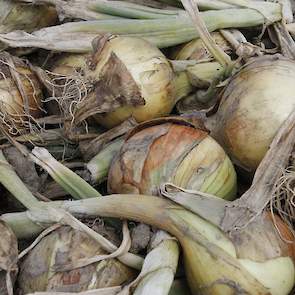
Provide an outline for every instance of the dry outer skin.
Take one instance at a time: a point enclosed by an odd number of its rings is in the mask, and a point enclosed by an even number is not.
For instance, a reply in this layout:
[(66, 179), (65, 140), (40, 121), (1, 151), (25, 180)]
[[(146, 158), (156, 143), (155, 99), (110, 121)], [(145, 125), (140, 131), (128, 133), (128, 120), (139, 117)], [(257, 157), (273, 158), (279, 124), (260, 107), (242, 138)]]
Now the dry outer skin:
[(6, 33), (17, 30), (24, 30), (28, 32), (31, 32), (47, 26), (55, 24), (57, 21), (57, 15), (56, 11), (52, 6), (42, 5), (34, 6), (36, 5), (30, 5), (23, 3), (16, 3), (16, 1), (5, 0), (1, 0), (0, 19), (0, 33)]
[(8, 295), (7, 290), (6, 273), (7, 271), (11, 272), (10, 274), (12, 283), (15, 280), (18, 268), (17, 266), (18, 256), (18, 247), (17, 238), (9, 227), (2, 221), (0, 221), (0, 230), (1, 234), (0, 245), (0, 295)]
[(180, 186), (192, 189), (207, 191), (218, 196), (232, 198), (235, 192), (236, 178), (233, 167), (228, 158), (220, 146), (204, 131), (187, 126), (169, 123), (167, 119), (167, 123), (160, 124), (143, 129), (130, 136), (123, 145), (119, 154), (112, 164), (109, 172), (108, 183), (109, 191), (113, 193), (139, 193), (151, 195), (157, 195), (160, 183), (171, 182)]
[(41, 240), (41, 241), (24, 259), (20, 267), (20, 274), (18, 280), (19, 286), (24, 294), (36, 291), (52, 291), (77, 292), (106, 287), (117, 286), (129, 281), (135, 275), (134, 271), (124, 265), (115, 259), (109, 259), (80, 268), (69, 271), (61, 272), (54, 272), (51, 268), (55, 266), (62, 265), (66, 263), (74, 263), (76, 259), (84, 258), (88, 258), (104, 253), (97, 243), (84, 233), (67, 227), (62, 227)]

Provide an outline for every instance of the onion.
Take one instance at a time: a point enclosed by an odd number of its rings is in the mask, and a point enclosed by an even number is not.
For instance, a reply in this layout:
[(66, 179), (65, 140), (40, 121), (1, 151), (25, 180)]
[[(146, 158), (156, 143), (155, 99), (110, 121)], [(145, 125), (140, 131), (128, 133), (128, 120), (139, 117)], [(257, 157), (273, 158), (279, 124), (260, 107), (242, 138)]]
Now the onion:
[[(166, 57), (155, 46), (144, 40), (139, 38), (126, 37), (116, 36), (118, 37), (109, 38), (107, 42), (103, 44), (99, 43), (97, 51), (99, 54), (94, 56), (95, 67), (90, 75), (102, 79), (107, 78), (108, 72), (104, 72), (104, 68), (121, 65), (121, 70), (106, 89), (106, 93), (97, 93), (97, 99), (104, 99), (112, 89), (122, 86), (126, 89), (125, 93), (113, 93), (120, 99), (125, 100), (129, 98), (124, 95), (132, 95), (136, 98), (143, 100), (144, 105), (136, 103), (135, 106), (129, 105), (123, 106), (110, 113), (95, 116), (97, 122), (109, 128), (119, 124), (132, 115), (138, 122), (141, 122), (166, 115), (170, 113), (175, 103), (174, 90), (174, 73)], [(123, 81), (127, 85), (120, 85)]]
[[(173, 59), (180, 60), (199, 60), (211, 58), (212, 59), (213, 57), (208, 50), (201, 39), (195, 39), (176, 49), (172, 52), (172, 54), (171, 58)], [(222, 35), (218, 32), (214, 32), (210, 34), (216, 44), (226, 52), (230, 52), (233, 50), (232, 49), (229, 44)]]
[(16, 57), (12, 56), (5, 52), (1, 52), (0, 55), (0, 116), (2, 125), (10, 134), (16, 134), (31, 127), (30, 123), (35, 118), (40, 117), (42, 113), (41, 108), (42, 93), (40, 84), (36, 76), (32, 71), (27, 63)]
[[(55, 72), (68, 75), (78, 66), (81, 70), (84, 81), (84, 85), (88, 85), (88, 89), (87, 96), (80, 100), (75, 111), (74, 115), (76, 122), (80, 122), (85, 119), (93, 115), (98, 123), (108, 128), (118, 125), (132, 115), (139, 122), (159, 117), (164, 116), (170, 113), (177, 100), (191, 91), (191, 87), (186, 77), (182, 76), (178, 79), (170, 64), (166, 58), (157, 47), (142, 39), (134, 37), (112, 36), (103, 36), (94, 42), (95, 51), (88, 63), (87, 54), (80, 57), (73, 55), (64, 59), (52, 68), (52, 72)], [(82, 60), (84, 67), (80, 65)]]
[(156, 120), (144, 123), (135, 128), (127, 138), (120, 151), (118, 156), (113, 161), (109, 171), (108, 182), (109, 191), (113, 193), (138, 193), (150, 195), (157, 195), (159, 186), (162, 182), (171, 182), (177, 185), (191, 189), (200, 190), (227, 199), (231, 199), (235, 197), (236, 189), (236, 174), (232, 164), (225, 152), (214, 139), (209, 136), (207, 132), (194, 127), (183, 120), (173, 119), (165, 119), (161, 120)]
[(236, 74), (232, 78), (222, 94), (221, 101), (217, 114), (213, 119), (216, 123), (216, 128), (213, 127), (212, 136), (218, 140), (218, 142), (224, 146), (232, 159), (242, 166), (254, 171), (264, 156), (274, 136), (281, 125), (292, 111), (295, 105), (295, 62), (291, 60), (278, 55), (274, 56), (266, 56), (254, 59), (247, 64)]
[(76, 259), (87, 258), (106, 253), (100, 247), (96, 241), (91, 238), (84, 232), (64, 226), (45, 237), (31, 250), (20, 265), (20, 273), (18, 279), (19, 286), (23, 294), (39, 291), (52, 291), (75, 292), (84, 291), (94, 289), (121, 285), (134, 277), (134, 271), (115, 259), (108, 259), (79, 268), (68, 271), (59, 272), (58, 269), (52, 269), (67, 263), (75, 263)]

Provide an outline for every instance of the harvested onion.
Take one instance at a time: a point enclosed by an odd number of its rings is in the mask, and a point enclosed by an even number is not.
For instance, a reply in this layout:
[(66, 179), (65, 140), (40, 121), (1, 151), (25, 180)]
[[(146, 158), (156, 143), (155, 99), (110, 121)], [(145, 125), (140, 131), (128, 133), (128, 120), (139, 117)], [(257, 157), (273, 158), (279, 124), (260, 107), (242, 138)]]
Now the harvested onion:
[(221, 102), (217, 113), (214, 119), (217, 127), (213, 128), (212, 136), (218, 140), (227, 150), (230, 156), (240, 165), (253, 170), (257, 167), (268, 149), (273, 138), (280, 126), (292, 111), (295, 106), (295, 62), (291, 60), (278, 55), (256, 58), (251, 61), (236, 74), (233, 77), (223, 92)]
[(33, 119), (38, 117), (42, 114), (41, 107), (42, 94), (40, 82), (30, 68), (29, 65), (22, 60), (3, 51), (0, 55), (0, 112), (1, 124), (10, 134), (16, 134), (25, 129), (29, 129), (31, 127), (30, 123)]
[(75, 264), (75, 261), (84, 258), (91, 258), (97, 255), (105, 254), (97, 242), (86, 234), (78, 230), (74, 230), (69, 227), (64, 226), (45, 237), (32, 249), (21, 264), (18, 282), (21, 290), (25, 294), (37, 291), (50, 291), (77, 292), (100, 288), (120, 285), (128, 281), (135, 275), (134, 271), (115, 259), (108, 259), (75, 269), (61, 272), (52, 268), (62, 266), (64, 264), (71, 263)]
[(236, 175), (232, 164), (228, 157), (216, 141), (209, 136), (207, 132), (194, 127), (183, 120), (171, 119), (165, 119), (161, 120), (156, 120), (141, 124), (133, 130), (123, 145), (118, 155), (114, 160), (109, 171), (108, 182), (109, 191), (113, 193), (138, 193), (150, 195), (157, 195), (159, 186), (162, 182), (171, 182), (180, 186), (205, 192), (227, 199), (231, 199), (235, 197), (236, 187)]
[[(76, 67), (80, 68), (85, 84), (90, 87), (85, 98), (77, 104), (77, 108), (74, 115), (77, 123), (93, 115), (96, 120), (102, 125), (108, 128), (115, 126), (132, 116), (139, 122), (159, 117), (164, 116), (170, 113), (177, 99), (185, 95), (191, 91), (191, 87), (187, 79), (182, 76), (178, 79), (170, 64), (166, 58), (157, 47), (142, 39), (133, 37), (113, 36), (103, 36), (96, 40), (94, 53), (87, 64), (87, 55), (80, 56), (74, 55), (68, 56), (52, 68), (52, 72), (55, 72), (68, 75), (72, 73)], [(84, 67), (80, 65), (84, 62)]]

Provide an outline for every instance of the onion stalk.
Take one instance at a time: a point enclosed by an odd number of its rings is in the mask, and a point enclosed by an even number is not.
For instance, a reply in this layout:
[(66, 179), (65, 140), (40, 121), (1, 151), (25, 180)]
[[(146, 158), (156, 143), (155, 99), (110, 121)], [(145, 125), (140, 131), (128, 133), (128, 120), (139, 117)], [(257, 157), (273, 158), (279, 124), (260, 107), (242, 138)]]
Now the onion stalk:
[[(98, 191), (97, 191), (85, 181), (76, 174), (53, 158), (46, 149), (36, 147), (31, 155), (30, 154), (31, 159), (42, 167), (67, 191), (75, 198), (78, 199), (93, 197), (95, 198), (101, 196)], [(6, 160), (2, 152), (0, 153), (0, 157), (2, 164), (0, 167), (0, 181), (10, 193), (28, 209), (38, 208), (41, 204), (32, 194), (24, 184)], [(127, 253), (118, 259), (122, 259), (123, 263), (128, 264), (135, 268), (140, 268), (142, 263), (142, 258), (131, 253)], [(28, 224), (19, 224), (20, 233), (23, 229), (23, 233), (19, 235), (26, 237), (27, 233), (34, 235), (39, 232), (42, 227), (39, 226), (25, 229)], [(100, 237), (101, 245), (104, 250), (111, 252), (116, 250), (116, 247), (107, 241), (102, 237)]]
[[(19, 31), (12, 32), (7, 34), (0, 34), (0, 40), (9, 46), (14, 47), (35, 47), (50, 50), (72, 52), (89, 52), (92, 48), (91, 43), (94, 38), (101, 34), (108, 32), (114, 34), (138, 36), (147, 40), (158, 47), (168, 47), (190, 41), (195, 38), (199, 37), (192, 23), (188, 17), (182, 17), (178, 18), (172, 17), (167, 18), (146, 20), (119, 19), (77, 22), (62, 24), (62, 25), (39, 30), (29, 34)], [(249, 8), (233, 9), (217, 10), (201, 12), (202, 17), (207, 27), (210, 32), (220, 29), (229, 28), (250, 27), (265, 24), (265, 14), (270, 24), (282, 20), (281, 7), (278, 3), (261, 2), (261, 10), (265, 13), (262, 15), (259, 11)]]
[(66, 17), (71, 18), (82, 19), (86, 20), (105, 19), (121, 18), (144, 19), (159, 19), (169, 17), (178, 17), (186, 14), (183, 9), (160, 9), (138, 4), (125, 1), (111, 1), (89, 0), (85, 1), (81, 0), (73, 0), (69, 1), (55, 0), (24, 0), (27, 2), (36, 4), (41, 3), (46, 3), (50, 4), (55, 5), (58, 11), (61, 11), (60, 16), (62, 19)]
[(99, 183), (107, 179), (109, 169), (114, 158), (120, 150), (124, 142), (124, 139), (117, 139), (112, 142), (103, 149), (94, 157), (87, 163), (87, 168), (91, 175), (91, 180), (92, 178), (93, 183)]
[(161, 231), (157, 231), (152, 242), (151, 249), (145, 258), (141, 272), (135, 280), (123, 288), (123, 290), (117, 294), (119, 295), (130, 294), (138, 295), (153, 294), (164, 295), (168, 293), (172, 285), (178, 262), (179, 254), (179, 249), (177, 241), (165, 232)]

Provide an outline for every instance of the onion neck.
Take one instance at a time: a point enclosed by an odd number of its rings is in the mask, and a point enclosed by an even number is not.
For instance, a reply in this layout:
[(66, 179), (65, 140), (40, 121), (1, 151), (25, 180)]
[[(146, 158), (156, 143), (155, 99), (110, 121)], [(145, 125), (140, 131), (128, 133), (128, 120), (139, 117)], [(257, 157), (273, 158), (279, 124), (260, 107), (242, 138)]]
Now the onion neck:
[(181, 99), (185, 97), (190, 93), (192, 92), (193, 88), (193, 87), (189, 80), (187, 73), (183, 71), (184, 72), (180, 72), (176, 73), (176, 77), (175, 75), (173, 86), (174, 85), (175, 99), (175, 103), (176, 103)]

